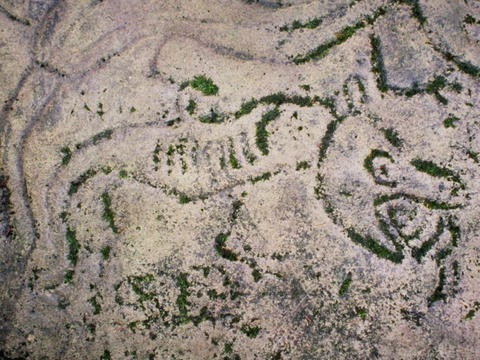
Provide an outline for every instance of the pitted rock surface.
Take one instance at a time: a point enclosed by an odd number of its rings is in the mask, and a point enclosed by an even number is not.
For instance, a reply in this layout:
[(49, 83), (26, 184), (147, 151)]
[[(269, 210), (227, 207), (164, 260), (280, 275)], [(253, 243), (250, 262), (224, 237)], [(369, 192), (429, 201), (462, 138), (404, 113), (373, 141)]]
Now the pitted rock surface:
[(0, 0), (1, 165), (0, 184), (0, 359), (480, 359), (480, 125), (480, 7), (478, 1), (416, 0), (288, 0), (276, 1), (214, 0), (116, 1)]

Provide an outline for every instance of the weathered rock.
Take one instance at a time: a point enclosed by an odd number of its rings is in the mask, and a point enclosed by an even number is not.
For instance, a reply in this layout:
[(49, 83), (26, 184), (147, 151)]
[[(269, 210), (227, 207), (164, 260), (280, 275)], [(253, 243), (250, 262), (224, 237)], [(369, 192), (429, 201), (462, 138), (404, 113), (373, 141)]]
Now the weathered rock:
[(477, 359), (480, 355), (479, 175), (480, 9), (474, 1), (245, 1), (241, 0), (137, 1), (4, 1), (0, 1), (1, 160), (0, 193), (0, 357), (7, 359), (137, 359), (370, 359)]

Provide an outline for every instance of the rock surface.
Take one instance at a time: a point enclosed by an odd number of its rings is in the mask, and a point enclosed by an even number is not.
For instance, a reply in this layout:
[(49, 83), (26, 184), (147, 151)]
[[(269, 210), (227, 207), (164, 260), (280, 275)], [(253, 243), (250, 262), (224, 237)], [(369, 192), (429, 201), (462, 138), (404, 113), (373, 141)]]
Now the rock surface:
[(420, 0), (281, 0), (174, 0), (116, 1), (0, 0), (1, 165), (0, 184), (0, 359), (480, 359), (480, 181), (480, 5), (478, 1)]

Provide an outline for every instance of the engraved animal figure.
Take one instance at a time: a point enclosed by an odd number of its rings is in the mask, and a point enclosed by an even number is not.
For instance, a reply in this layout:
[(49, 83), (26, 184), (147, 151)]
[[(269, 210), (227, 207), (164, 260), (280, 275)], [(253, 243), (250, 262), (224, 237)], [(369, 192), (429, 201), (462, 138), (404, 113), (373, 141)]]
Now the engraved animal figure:
[(429, 142), (422, 138), (416, 141), (402, 138), (394, 127), (369, 110), (374, 105), (362, 102), (350, 107), (350, 114), (336, 123), (320, 153), (317, 194), (323, 203), (325, 210), (335, 224), (342, 227), (350, 240), (376, 256), (397, 264), (407, 261), (420, 264), (435, 261), (437, 284), (428, 299), (429, 305), (455, 292), (455, 285), (459, 279), (459, 264), (452, 255), (461, 241), (460, 228), (455, 217), (465, 204), (465, 182), (454, 167), (435, 161), (435, 154), (427, 147), (438, 147), (444, 159), (450, 150), (438, 137)]
[[(290, 94), (277, 93), (253, 99), (237, 113), (221, 114), (221, 119), (211, 114), (209, 116), (218, 120), (214, 123), (202, 121), (203, 113), (192, 115), (186, 110), (169, 116), (173, 119), (158, 120), (150, 123), (130, 125), (105, 130), (76, 145), (71, 153), (65, 151), (66, 156), (51, 180), (47, 198), (51, 210), (48, 215), (52, 224), (57, 226), (59, 237), (55, 236), (57, 246), (64, 249), (66, 255), (69, 251), (68, 239), (77, 236), (81, 245), (84, 234), (80, 234), (81, 204), (91, 200), (91, 208), (103, 206), (118, 216), (130, 213), (130, 209), (120, 210), (121, 203), (128, 202), (129, 197), (125, 193), (144, 188), (144, 193), (158, 194), (152, 198), (157, 198), (161, 206), (171, 203), (170, 210), (182, 213), (181, 207), (190, 206), (200, 203), (211, 210), (220, 203), (224, 206), (226, 195), (238, 195), (245, 190), (249, 191), (259, 181), (265, 181), (282, 172), (299, 171), (298, 163), (307, 173), (315, 161), (318, 140), (322, 137), (326, 124), (334, 112), (328, 100)], [(124, 218), (125, 222), (114, 221), (106, 209), (104, 213), (105, 227), (109, 223), (114, 236), (122, 238), (130, 235), (131, 219)], [(189, 88), (179, 90), (179, 108), (186, 107), (188, 98), (199, 94)], [(168, 238), (176, 236), (165, 229), (152, 231), (151, 236)], [(77, 266), (76, 259), (66, 265), (72, 272)], [(159, 249), (146, 254), (149, 259), (154, 259)], [(82, 263), (85, 251), (80, 250), (78, 264)], [(196, 97), (200, 101), (209, 101), (209, 97)], [(140, 203), (133, 199), (129, 206)], [(137, 220), (136, 215), (128, 215)], [(66, 217), (61, 214), (73, 214)]]

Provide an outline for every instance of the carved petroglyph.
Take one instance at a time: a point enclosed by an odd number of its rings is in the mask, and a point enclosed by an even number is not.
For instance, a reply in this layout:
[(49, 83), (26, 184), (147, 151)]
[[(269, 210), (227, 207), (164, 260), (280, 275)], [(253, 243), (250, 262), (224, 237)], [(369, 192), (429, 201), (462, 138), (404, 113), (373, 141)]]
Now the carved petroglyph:
[(277, 359), (364, 358), (478, 358), (478, 277), (479, 157), (478, 6), (470, 2), (444, 2), (363, 0), (326, 2), (305, 0), (271, 1), (107, 1), (72, 2), (35, 0), (22, 2), (0, 1), (0, 44), (1, 148), (1, 177), (0, 358), (14, 358)]

